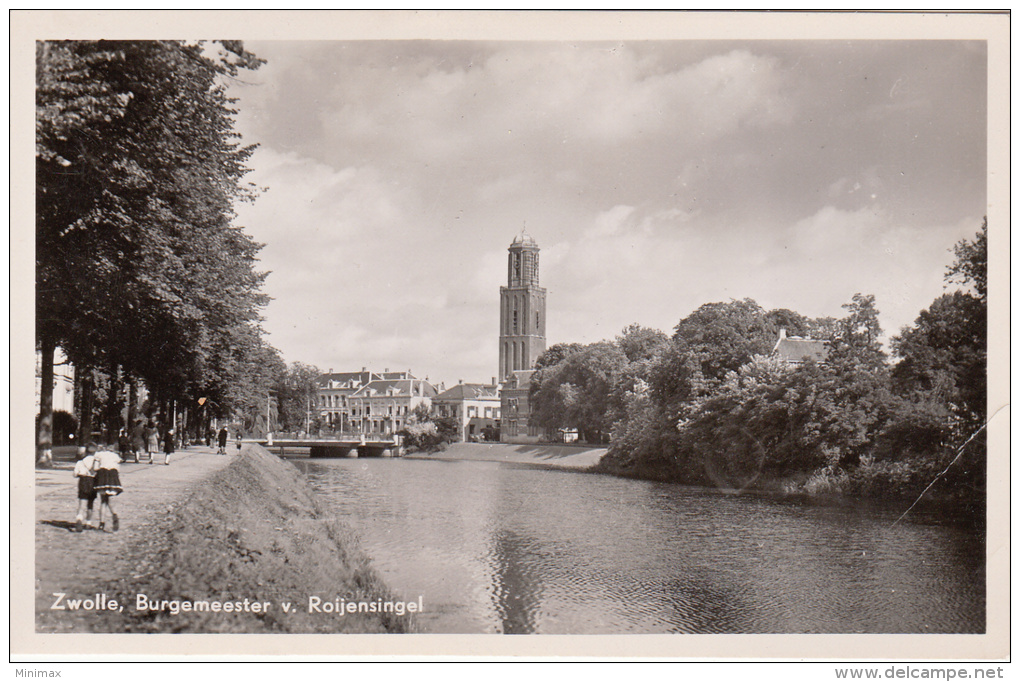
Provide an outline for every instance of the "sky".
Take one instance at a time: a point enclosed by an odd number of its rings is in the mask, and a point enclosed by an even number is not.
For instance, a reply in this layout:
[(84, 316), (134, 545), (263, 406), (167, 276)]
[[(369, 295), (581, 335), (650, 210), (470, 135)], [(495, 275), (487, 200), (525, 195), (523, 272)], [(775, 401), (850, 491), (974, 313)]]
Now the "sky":
[(874, 294), (884, 331), (894, 335), (942, 293), (953, 244), (976, 233), (986, 212), (986, 48), (984, 42), (931, 40), (520, 42), (448, 40), (369, 40), (365, 41), (244, 41), (267, 64), (231, 83), (242, 141), (258, 145), (247, 180), (264, 189), (256, 202), (238, 206), (237, 223), (262, 244), (260, 268), (269, 271), (264, 327), (285, 360), (340, 371), (407, 369), (436, 383), (487, 382), (498, 373), (499, 289), (507, 280), (507, 248), (524, 227), (541, 248), (541, 282), (547, 291), (547, 344), (612, 339), (633, 322), (668, 332), (702, 304), (750, 297), (766, 309), (787, 308), (810, 317), (841, 315), (855, 293)]

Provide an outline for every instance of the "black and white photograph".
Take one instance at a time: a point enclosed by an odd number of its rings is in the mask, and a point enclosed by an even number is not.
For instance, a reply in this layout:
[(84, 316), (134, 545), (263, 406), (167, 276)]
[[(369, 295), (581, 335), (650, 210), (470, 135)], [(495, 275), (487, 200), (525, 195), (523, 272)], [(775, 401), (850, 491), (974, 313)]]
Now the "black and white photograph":
[(895, 14), (569, 11), (21, 12), (12, 15), (12, 137), (12, 227), (12, 506), (12, 653), (81, 655), (459, 655), (1004, 661), (1009, 656), (1008, 14)]

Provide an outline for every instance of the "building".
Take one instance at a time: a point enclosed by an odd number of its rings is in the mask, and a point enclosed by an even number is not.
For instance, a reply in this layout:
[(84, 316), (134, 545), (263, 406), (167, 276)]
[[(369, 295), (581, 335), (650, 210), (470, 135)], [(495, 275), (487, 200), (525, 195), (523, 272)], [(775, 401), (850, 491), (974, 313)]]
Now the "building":
[(546, 290), (539, 285), (539, 246), (523, 229), (509, 247), (507, 286), (500, 288), (499, 380), (505, 380), (514, 371), (532, 369), (545, 348)]
[[(54, 354), (54, 363), (52, 398), (52, 408), (54, 412), (63, 411), (74, 414), (75, 410), (74, 399), (74, 387), (73, 368), (60, 347), (56, 347)], [(42, 378), (42, 353), (37, 350), (35, 354), (35, 405), (36, 415), (40, 413)], [(63, 373), (59, 371), (61, 367), (66, 367), (69, 371)]]
[(390, 372), (388, 368), (381, 373), (368, 371), (364, 366), (360, 372), (348, 372), (334, 373), (332, 369), (318, 378), (319, 415), (328, 427), (341, 432), (350, 432), (354, 430), (350, 402), (350, 397), (369, 383), (380, 380), (408, 380), (414, 378), (409, 371)]
[(385, 378), (390, 372), (384, 372), (381, 378), (374, 379), (359, 388), (347, 397), (350, 431), (358, 434), (392, 435), (405, 427), (410, 417), (420, 405), (424, 405), (426, 410), (431, 410), (431, 403), (438, 393), (437, 388), (427, 381), (414, 378), (410, 373), (394, 373), (402, 376), (398, 378)]
[(825, 363), (828, 357), (829, 350), (828, 341), (794, 336), (788, 337), (785, 328), (780, 330), (779, 337), (773, 351), (773, 355), (788, 364), (797, 365), (810, 360), (816, 363)]
[(524, 443), (529, 442), (536, 442), (546, 437), (544, 429), (540, 429), (531, 422), (530, 394), (531, 380), (535, 370), (518, 370), (513, 372), (501, 386), (501, 417), (500, 438), (502, 442)]
[(493, 432), (499, 428), (501, 407), (499, 387), (494, 376), (491, 384), (464, 383), (460, 382), (455, 386), (438, 394), (432, 401), (432, 409), (435, 416), (445, 418), (452, 417), (457, 419), (460, 427), (460, 441), (482, 440), (487, 429)]
[(499, 378), (501, 382), (500, 397), (500, 440), (504, 442), (535, 442), (543, 435), (530, 421), (530, 382), (536, 362), (546, 347), (546, 290), (540, 286), (539, 247), (535, 241), (524, 229), (509, 245), (507, 286), (500, 288)]

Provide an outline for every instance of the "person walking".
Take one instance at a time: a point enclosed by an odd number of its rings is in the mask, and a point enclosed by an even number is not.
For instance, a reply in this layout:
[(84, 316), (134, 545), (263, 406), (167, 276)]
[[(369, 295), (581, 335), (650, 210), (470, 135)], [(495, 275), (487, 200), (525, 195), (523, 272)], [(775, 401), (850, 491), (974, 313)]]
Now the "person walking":
[(145, 446), (149, 464), (153, 464), (153, 454), (159, 450), (159, 443), (158, 432), (153, 421), (150, 419), (146, 425), (144, 434)]
[(146, 448), (145, 428), (141, 420), (137, 420), (131, 430), (130, 435), (130, 449), (135, 463), (139, 462), (140, 453)]
[(127, 428), (121, 428), (118, 433), (117, 444), (117, 451), (122, 461), (126, 461), (131, 448), (131, 443), (129, 433)]
[(170, 465), (170, 459), (175, 450), (175, 442), (173, 429), (167, 429), (164, 439), (164, 451), (165, 459), (164, 464), (168, 466)]
[(236, 436), (236, 449), (238, 456), (241, 452), (242, 446), (242, 433), (239, 427)]
[(94, 443), (89, 443), (86, 447), (84, 452), (80, 454), (74, 468), (74, 476), (78, 481), (78, 506), (75, 521), (75, 532), (82, 532), (86, 526), (91, 527), (91, 521), (95, 500), (97, 496), (95, 485), (96, 461), (95, 454), (98, 448)]
[(228, 436), (228, 431), (224, 426), (218, 433), (218, 449), (217, 454), (222, 455), (226, 455), (226, 451)]
[(95, 456), (97, 470), (95, 478), (95, 492), (99, 495), (101, 502), (99, 512), (99, 530), (105, 530), (105, 524), (103, 520), (104, 509), (109, 512), (112, 531), (119, 531), (119, 518), (112, 508), (111, 499), (120, 494), (123, 490), (119, 476), (119, 465), (121, 459), (117, 452), (107, 449), (98, 449)]

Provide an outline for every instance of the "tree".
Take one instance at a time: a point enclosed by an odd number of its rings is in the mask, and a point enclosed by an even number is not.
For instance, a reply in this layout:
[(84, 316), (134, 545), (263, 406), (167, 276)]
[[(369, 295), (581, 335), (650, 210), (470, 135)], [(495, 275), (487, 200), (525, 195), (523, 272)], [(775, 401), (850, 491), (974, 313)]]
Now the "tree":
[(811, 335), (811, 321), (802, 315), (793, 311), (786, 309), (776, 309), (768, 312), (765, 316), (772, 328), (776, 330), (785, 329), (789, 336), (800, 336), (802, 337)]
[(446, 444), (460, 439), (460, 426), (456, 417), (438, 417), (431, 414), (430, 407), (424, 403), (420, 403), (414, 408), (404, 428), (398, 432), (406, 446), (424, 451), (434, 451), (440, 449)]
[(306, 430), (309, 422), (311, 409), (317, 405), (318, 397), (318, 379), (323, 373), (316, 367), (298, 362), (293, 362), (288, 366), (275, 384), (274, 391), (278, 399), (280, 415), (280, 429), (284, 431), (295, 431)]
[(536, 360), (535, 369), (538, 370), (558, 364), (568, 356), (582, 349), (582, 344), (574, 343), (561, 343), (548, 347)]
[(613, 383), (610, 400), (610, 420), (614, 425), (620, 423), (622, 427), (634, 411), (628, 405), (635, 394), (647, 394), (650, 371), (653, 365), (670, 344), (670, 338), (661, 331), (632, 324), (624, 329), (614, 342), (623, 353), (627, 361), (623, 368), (618, 371)]
[[(221, 80), (262, 63), (234, 40), (211, 45), (166, 41), (66, 41), (37, 43), (36, 251), (37, 255), (37, 339), (46, 375), (56, 346), (62, 346), (76, 368), (99, 368), (110, 375), (143, 380), (164, 402), (174, 395), (198, 394), (209, 380), (209, 353), (219, 337), (242, 325), (255, 325), (265, 298), (257, 292), (264, 276), (253, 269), (259, 246), (230, 224), (233, 202), (254, 196), (241, 182), (253, 147), (240, 147), (232, 130), (233, 114)], [(39, 446), (47, 451), (50, 396), (43, 390)]]
[(841, 306), (849, 313), (837, 322), (834, 335), (831, 340), (833, 352), (830, 357), (833, 361), (838, 357), (851, 356), (869, 365), (877, 365), (885, 362), (885, 355), (880, 342), (882, 331), (878, 318), (879, 312), (876, 307), (874, 296), (855, 293), (851, 302)]
[(745, 488), (761, 477), (783, 477), (809, 473), (823, 466), (846, 470), (856, 466), (862, 457), (873, 453), (876, 437), (885, 425), (888, 400), (887, 377), (882, 368), (868, 367), (850, 360), (819, 365), (809, 361), (795, 368), (774, 357), (756, 356), (752, 361), (734, 372), (691, 410), (691, 416), (679, 426), (681, 440), (697, 453), (709, 476), (719, 484), (732, 488)]
[(947, 269), (946, 280), (972, 286), (977, 295), (983, 302), (987, 302), (987, 216), (973, 241), (962, 240), (955, 245), (954, 252), (956, 259)]
[(838, 335), (838, 319), (828, 316), (808, 320), (808, 324), (807, 335), (814, 339), (826, 340), (831, 341)]
[(892, 371), (893, 388), (896, 394), (895, 409), (882, 437), (883, 457), (901, 462), (906, 459), (930, 477), (940, 476), (947, 492), (956, 496), (983, 499), (986, 464), (986, 440), (980, 430), (987, 420), (987, 218), (973, 241), (961, 240), (955, 248), (956, 261), (947, 269), (946, 280), (971, 287), (974, 293), (958, 290), (939, 297), (891, 342), (898, 361)]
[(893, 371), (896, 392), (903, 396), (912, 395), (941, 403), (950, 421), (951, 442), (960, 444), (987, 420), (987, 218), (973, 241), (962, 240), (955, 246), (956, 261), (947, 269), (946, 280), (972, 287), (977, 295), (963, 291), (948, 293), (935, 300), (929, 308), (921, 312), (912, 326), (905, 328), (892, 341), (894, 353), (899, 359)]
[(644, 327), (637, 324), (632, 324), (625, 328), (616, 339), (616, 344), (625, 355), (629, 364), (651, 360), (660, 353), (669, 340), (668, 336), (660, 330)]
[(776, 342), (777, 331), (767, 318), (763, 309), (750, 298), (726, 303), (712, 303), (703, 305), (676, 325), (674, 339), (679, 348), (697, 357), (703, 374), (708, 380), (721, 381), (729, 371), (735, 371), (756, 355), (769, 353)]
[(537, 424), (547, 429), (577, 428), (582, 439), (587, 442), (602, 442), (609, 437), (612, 424), (610, 408), (611, 392), (619, 373), (626, 364), (626, 357), (616, 344), (604, 341), (588, 345), (565, 357), (557, 364), (538, 370), (532, 378), (530, 393), (531, 415)]
[(969, 294), (958, 291), (937, 298), (929, 308), (921, 312), (912, 327), (906, 328), (893, 341), (894, 352), (900, 359), (892, 373), (898, 393), (922, 393), (947, 405), (966, 431), (972, 430), (985, 421), (987, 385), (987, 310), (982, 300)]

